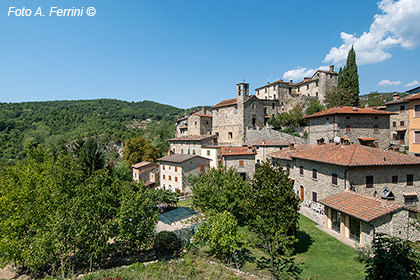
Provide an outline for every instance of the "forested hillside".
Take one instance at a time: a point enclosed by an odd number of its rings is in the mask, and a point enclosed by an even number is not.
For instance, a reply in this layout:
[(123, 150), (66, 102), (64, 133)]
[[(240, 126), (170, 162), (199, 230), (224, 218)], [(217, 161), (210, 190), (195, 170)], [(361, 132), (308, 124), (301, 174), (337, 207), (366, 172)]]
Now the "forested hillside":
[(157, 148), (165, 149), (166, 140), (174, 135), (175, 129), (175, 121), (178, 115), (184, 114), (185, 110), (151, 101), (133, 102), (128, 102), (116, 100), (102, 99), (98, 100), (57, 101), (43, 102), (5, 103), (0, 103), (0, 162), (11, 161), (25, 157), (24, 149), (26, 145), (33, 145), (41, 144), (49, 150), (61, 149), (67, 144), (80, 137), (93, 136), (98, 137), (98, 142), (104, 146), (111, 142), (118, 144), (127, 139), (141, 135), (148, 137)]

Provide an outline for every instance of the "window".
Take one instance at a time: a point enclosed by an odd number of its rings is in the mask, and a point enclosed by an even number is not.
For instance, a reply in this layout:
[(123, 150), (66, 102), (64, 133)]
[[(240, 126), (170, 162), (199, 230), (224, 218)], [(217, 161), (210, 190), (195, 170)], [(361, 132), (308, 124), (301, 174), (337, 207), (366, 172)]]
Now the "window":
[(346, 119), (350, 119), (350, 116), (346, 116)]
[(403, 105), (401, 105), (400, 108), (401, 111), (405, 110), (405, 106)]
[(372, 188), (373, 186), (373, 176), (366, 176), (366, 188)]
[(177, 166), (175, 166), (175, 172), (179, 171), (178, 170)]
[(412, 186), (413, 184), (413, 174), (407, 174), (407, 186)]
[(275, 103), (272, 103), (272, 109), (275, 109)]
[(173, 152), (176, 153), (176, 149), (174, 148), (173, 147)]
[(188, 154), (190, 154), (190, 149), (188, 149)]
[(233, 133), (232, 132), (228, 132), (228, 136), (230, 140), (231, 139), (233, 138)]
[(265, 93), (267, 93), (267, 88), (265, 88)]
[(374, 119), (377, 120), (378, 118), (379, 117), (375, 116)]
[(338, 183), (338, 178), (337, 174), (333, 173), (332, 174), (332, 183), (333, 185), (337, 185)]
[(244, 161), (242, 160), (239, 161), (239, 166), (244, 166)]
[(313, 191), (312, 194), (312, 200), (313, 202), (317, 202), (317, 193)]
[(374, 125), (374, 133), (378, 133), (379, 132), (379, 128), (378, 125)]
[(319, 94), (317, 93), (319, 92), (316, 92), (316, 96), (317, 98)]
[(400, 126), (404, 126), (405, 124), (405, 122), (404, 121), (400, 121)]
[(175, 182), (178, 182), (178, 177), (175, 177)]
[(307, 90), (309, 90), (309, 83), (307, 86)]
[(420, 105), (415, 105), (414, 108), (414, 117), (420, 117)]
[(165, 179), (167, 177), (164, 175), (162, 175), (162, 178)]
[(302, 175), (304, 174), (304, 171), (303, 166), (300, 166), (300, 169), (299, 174)]
[(194, 149), (192, 153), (193, 153), (194, 156), (196, 153)]
[(351, 130), (351, 125), (346, 125), (346, 132), (350, 132)]
[(404, 204), (407, 206), (415, 206), (417, 201), (417, 197), (415, 196), (405, 196), (404, 199)]
[(313, 179), (317, 179), (317, 169), (313, 169), (312, 172), (312, 177)]
[(181, 154), (185, 153), (184, 152), (183, 148), (182, 150), (181, 148)]
[(206, 121), (206, 125), (210, 124), (208, 123), (210, 122)]
[(398, 182), (398, 175), (394, 175), (393, 177), (392, 175), (392, 182), (393, 184), (397, 184)]
[(195, 126), (197, 126), (197, 121), (195, 121)]
[(207, 156), (210, 156), (210, 150), (207, 150)]
[(286, 169), (289, 174), (290, 172), (290, 165), (287, 165)]
[(298, 92), (300, 92), (300, 87), (298, 87)]
[(420, 143), (420, 131), (415, 131), (414, 134), (414, 143)]
[(396, 127), (396, 121), (393, 121), (392, 125), (394, 126), (392, 127)]
[(316, 81), (316, 87), (318, 87), (318, 81)]
[(168, 180), (171, 181), (171, 176), (168, 176)]
[(204, 169), (204, 165), (200, 165), (200, 171), (203, 171)]
[(162, 169), (165, 170), (165, 165), (164, 166), (163, 164)]

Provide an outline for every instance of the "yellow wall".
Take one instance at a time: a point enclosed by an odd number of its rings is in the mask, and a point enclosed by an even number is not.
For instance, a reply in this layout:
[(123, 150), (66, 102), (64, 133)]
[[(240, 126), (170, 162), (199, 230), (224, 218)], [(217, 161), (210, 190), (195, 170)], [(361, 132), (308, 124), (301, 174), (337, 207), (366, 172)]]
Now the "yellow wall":
[(420, 105), (420, 99), (416, 99), (418, 100), (413, 100), (409, 102), (409, 108), (410, 106), (409, 113), (409, 152), (412, 153), (420, 154), (420, 144), (414, 144), (414, 131), (420, 131), (420, 117), (414, 117), (414, 105)]

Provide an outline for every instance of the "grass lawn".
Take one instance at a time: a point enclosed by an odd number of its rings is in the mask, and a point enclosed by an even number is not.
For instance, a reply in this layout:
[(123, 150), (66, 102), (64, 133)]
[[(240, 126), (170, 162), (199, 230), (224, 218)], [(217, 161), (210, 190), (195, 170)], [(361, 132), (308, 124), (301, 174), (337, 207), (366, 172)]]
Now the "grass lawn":
[(354, 249), (344, 244), (315, 227), (315, 223), (301, 214), (300, 225), (300, 230), (298, 233), (299, 242), (296, 247), (296, 263), (304, 263), (300, 266), (303, 270), (301, 276), (303, 279), (318, 275), (319, 279), (365, 279), (364, 269), (364, 265), (358, 262), (354, 259), (355, 253)]
[(192, 208), (192, 199), (186, 199), (188, 200), (179, 201), (177, 204), (178, 207), (188, 207)]

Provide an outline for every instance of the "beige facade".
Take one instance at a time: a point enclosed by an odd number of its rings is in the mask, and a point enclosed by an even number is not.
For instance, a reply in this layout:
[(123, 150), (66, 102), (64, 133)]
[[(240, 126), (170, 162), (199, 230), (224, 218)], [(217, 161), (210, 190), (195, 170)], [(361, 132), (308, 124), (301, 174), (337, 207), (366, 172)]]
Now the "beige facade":
[(202, 146), (209, 145), (213, 145), (217, 144), (217, 137), (212, 135), (192, 135), (188, 136), (183, 136), (175, 138), (169, 140), (170, 144), (170, 148), (174, 153), (178, 154), (182, 154), (201, 155)]
[(264, 140), (254, 141), (250, 141), (244, 144), (244, 146), (251, 146), (256, 148), (255, 164), (259, 164), (263, 162), (269, 161), (272, 159), (268, 156), (273, 153), (289, 146), (289, 142), (287, 141), (271, 140), (266, 140), (262, 139)]
[(420, 156), (420, 94), (415, 95), (409, 98), (409, 132), (408, 130), (409, 138), (409, 152), (416, 155)]
[(187, 194), (191, 193), (191, 184), (188, 180), (188, 178), (191, 174), (194, 175), (198, 175), (202, 171), (206, 170), (210, 168), (210, 160), (196, 155), (189, 155), (174, 154), (158, 159), (160, 169), (160, 188), (180, 193)]
[(385, 103), (386, 108), (384, 109), (387, 111), (397, 113), (390, 116), (390, 145), (402, 151), (408, 150), (409, 145), (409, 135), (408, 131), (409, 125), (409, 101), (405, 98), (399, 98), (397, 93), (393, 100), (389, 102)]
[(142, 181), (146, 186), (151, 185), (155, 183), (157, 178), (159, 175), (159, 165), (155, 163), (147, 162), (142, 162), (132, 165), (133, 180), (137, 182)]
[(210, 168), (217, 168), (220, 166), (222, 166), (221, 147), (217, 146), (203, 146), (201, 149), (201, 155), (202, 157), (210, 159)]

